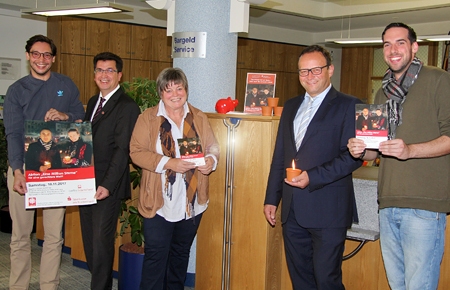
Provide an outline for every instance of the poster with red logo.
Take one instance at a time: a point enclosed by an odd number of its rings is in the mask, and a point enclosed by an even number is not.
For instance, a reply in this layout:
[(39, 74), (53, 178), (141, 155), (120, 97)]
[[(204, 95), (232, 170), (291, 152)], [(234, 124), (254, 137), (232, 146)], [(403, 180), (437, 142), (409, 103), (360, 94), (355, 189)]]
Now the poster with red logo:
[(96, 193), (91, 123), (87, 122), (80, 123), (32, 121), (25, 121), (25, 174), (27, 185), (27, 192), (25, 196), (25, 205), (26, 209), (51, 207), (72, 206), (95, 204), (97, 200), (93, 197)]
[(261, 115), (262, 111), (261, 107), (269, 105), (267, 99), (275, 96), (276, 74), (266, 73), (247, 73), (246, 87), (246, 91), (244, 109), (244, 113), (247, 113)]
[(374, 104), (355, 104), (355, 110), (356, 114), (355, 118), (355, 134), (356, 138), (363, 140), (366, 144), (366, 148), (377, 149), (379, 148), (379, 143), (388, 140), (388, 131), (387, 108), (385, 104), (376, 105)]

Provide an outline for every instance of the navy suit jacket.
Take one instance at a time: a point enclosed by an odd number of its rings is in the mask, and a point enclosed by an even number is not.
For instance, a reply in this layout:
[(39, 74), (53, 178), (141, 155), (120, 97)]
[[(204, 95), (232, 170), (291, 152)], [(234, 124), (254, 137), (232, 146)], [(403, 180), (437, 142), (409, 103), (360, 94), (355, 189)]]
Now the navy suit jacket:
[[(357, 220), (356, 208), (352, 178), (352, 172), (362, 165), (362, 161), (351, 156), (347, 148), (348, 139), (355, 136), (355, 104), (362, 103), (359, 99), (339, 92), (331, 86), (331, 88), (308, 126), (300, 149), (296, 149), (293, 122), (300, 105), (305, 99), (304, 95), (290, 99), (285, 104), (280, 121), (266, 192), (265, 204), (278, 206), (282, 199), (282, 223), (286, 222), (292, 202), (297, 222), (303, 227), (308, 228), (326, 228), (349, 227), (353, 220)], [(302, 189), (288, 185), (283, 181), (286, 176), (285, 169), (291, 167), (292, 160), (295, 160), (296, 168), (307, 171), (310, 182), (306, 188)]]
[[(117, 199), (125, 199), (131, 197), (129, 161), (129, 144), (132, 132), (137, 119), (140, 113), (140, 109), (133, 99), (132, 100), (120, 87), (105, 104), (100, 115), (92, 122), (93, 144), (95, 174), (96, 186), (102, 186), (106, 188), (110, 191), (110, 195)], [(98, 95), (94, 95), (89, 101), (86, 110), (85, 121), (89, 121), (98, 100)]]

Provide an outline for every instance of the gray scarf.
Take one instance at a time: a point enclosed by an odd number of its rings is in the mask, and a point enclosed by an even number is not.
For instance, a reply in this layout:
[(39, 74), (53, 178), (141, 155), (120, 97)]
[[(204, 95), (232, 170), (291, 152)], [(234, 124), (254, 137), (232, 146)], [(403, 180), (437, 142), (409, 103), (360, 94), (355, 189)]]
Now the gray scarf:
[(404, 102), (409, 89), (413, 84), (417, 78), (423, 64), (417, 57), (415, 57), (407, 70), (397, 83), (394, 74), (390, 68), (386, 72), (383, 79), (382, 83), (382, 87), (384, 92), (388, 99), (386, 103), (387, 103), (388, 122), (389, 124), (388, 137), (389, 140), (395, 139), (396, 128), (402, 124), (402, 105)]

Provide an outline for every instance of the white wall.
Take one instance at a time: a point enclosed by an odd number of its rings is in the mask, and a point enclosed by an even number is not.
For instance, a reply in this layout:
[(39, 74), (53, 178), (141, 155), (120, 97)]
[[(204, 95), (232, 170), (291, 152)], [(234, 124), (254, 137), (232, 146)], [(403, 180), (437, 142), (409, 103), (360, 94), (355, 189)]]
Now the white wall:
[[(38, 34), (46, 35), (47, 31), (47, 25), (45, 21), (40, 21), (21, 18), (20, 12), (0, 9), (0, 25), (1, 29), (0, 34), (1, 43), (0, 48), (0, 58), (10, 58), (21, 59), (21, 77), (29, 74), (28, 63), (25, 57), (25, 45), (27, 40), (32, 36)], [(6, 94), (7, 88), (16, 80), (0, 80), (0, 95)]]

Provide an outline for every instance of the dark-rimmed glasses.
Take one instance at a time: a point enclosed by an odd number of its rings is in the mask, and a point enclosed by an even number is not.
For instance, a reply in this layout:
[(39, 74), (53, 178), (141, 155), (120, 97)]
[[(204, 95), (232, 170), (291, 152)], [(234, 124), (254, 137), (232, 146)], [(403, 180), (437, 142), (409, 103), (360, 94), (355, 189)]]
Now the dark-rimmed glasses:
[(95, 74), (99, 74), (106, 73), (108, 75), (113, 75), (111, 74), (115, 73), (119, 71), (109, 68), (105, 70), (98, 68), (97, 67), (94, 71)]
[(53, 57), (53, 54), (48, 52), (41, 53), (37, 51), (33, 51), (28, 53), (35, 59), (38, 59), (42, 56), (44, 59), (49, 60)]
[(298, 72), (300, 76), (305, 77), (309, 75), (309, 71), (310, 72), (314, 75), (320, 75), (322, 72), (323, 68), (328, 67), (328, 65), (325, 65), (321, 67), (316, 67), (309, 69), (299, 69)]

